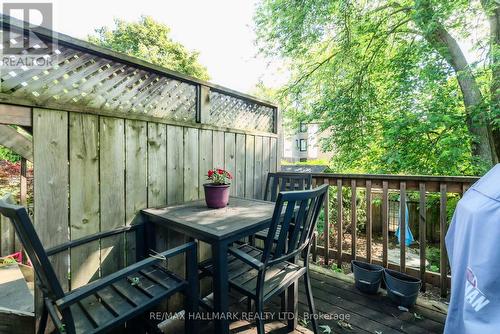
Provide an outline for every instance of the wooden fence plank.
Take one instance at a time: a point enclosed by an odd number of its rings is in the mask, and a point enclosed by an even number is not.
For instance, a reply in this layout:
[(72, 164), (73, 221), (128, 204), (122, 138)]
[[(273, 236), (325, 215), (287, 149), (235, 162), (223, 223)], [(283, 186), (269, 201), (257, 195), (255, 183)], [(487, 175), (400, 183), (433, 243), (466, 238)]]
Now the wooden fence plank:
[(277, 138), (270, 138), (271, 145), (270, 154), (270, 172), (276, 172), (278, 169), (278, 151)]
[(255, 137), (251, 135), (246, 135), (245, 146), (245, 198), (253, 198), (255, 194), (254, 189), (254, 173), (255, 151)]
[[(99, 152), (98, 148), (99, 134), (99, 123), (98, 116), (78, 113), (69, 113), (69, 141), (70, 191), (70, 236), (72, 240), (77, 239), (100, 232), (99, 213)], [(71, 249), (71, 289), (78, 288), (99, 277), (100, 258), (99, 241), (94, 241)]]
[(351, 180), (351, 232), (352, 236), (351, 245), (351, 251), (352, 257), (355, 261), (356, 260), (357, 248), (357, 193), (356, 180)]
[(245, 149), (244, 151), (245, 145), (245, 135), (240, 134), (236, 134), (236, 169), (235, 171), (236, 187), (235, 195), (239, 197), (245, 197)]
[[(134, 224), (136, 220), (140, 218), (139, 214), (140, 210), (147, 207), (147, 186), (148, 182), (147, 173), (147, 138), (147, 123), (142, 121), (125, 120), (125, 179), (126, 205), (125, 209), (126, 219), (126, 225)], [(126, 265), (136, 262), (135, 232), (126, 233)]]
[(204, 198), (204, 191), (203, 184), (207, 183), (207, 176), (208, 170), (214, 168), (213, 161), (213, 138), (211, 130), (200, 130), (199, 141), (199, 196), (200, 198)]
[(213, 167), (216, 168), (224, 168), (224, 132), (218, 131), (213, 131)]
[(198, 180), (199, 172), (199, 130), (194, 128), (184, 128), (184, 160), (183, 164), (184, 172), (183, 171), (184, 179), (184, 201), (189, 201), (199, 199), (199, 184)]
[(447, 297), (447, 266), (448, 262), (446, 250), (445, 239), (447, 228), (447, 183), (441, 183), (440, 186), (440, 236), (440, 288), (442, 297)]
[(388, 181), (383, 181), (382, 208), (382, 223), (383, 245), (383, 252), (382, 261), (383, 267), (387, 268), (388, 262), (388, 243), (389, 237), (388, 233), (389, 227), (389, 212), (388, 185)]
[(262, 179), (263, 177), (262, 173), (263, 169), (262, 164), (263, 166), (263, 154), (262, 145), (263, 141), (261, 136), (255, 136), (255, 148), (254, 153), (255, 151), (254, 164), (254, 198), (258, 199), (262, 199), (263, 197)]
[[(167, 200), (168, 204), (182, 203), (184, 199), (184, 132), (182, 127), (168, 125), (167, 130)], [(172, 230), (168, 230), (167, 248), (173, 248), (185, 242), (185, 236)], [(182, 275), (184, 274), (184, 264), (183, 257), (178, 256), (168, 260), (168, 269)], [(180, 295), (176, 295), (168, 301), (170, 311), (178, 310), (184, 301)]]
[(337, 183), (337, 225), (338, 229), (337, 252), (337, 264), (338, 268), (342, 268), (342, 253), (343, 231), (343, 203), (342, 184), (342, 180), (338, 178)]
[[(33, 113), (34, 159), (34, 196), (36, 204), (34, 225), (45, 248), (56, 246), (69, 241), (68, 198), (69, 173), (68, 168), (68, 112), (34, 108)], [(51, 262), (64, 290), (69, 290), (68, 273), (68, 252), (63, 252), (58, 255), (52, 257)]]
[(159, 207), (167, 205), (167, 127), (163, 124), (150, 122), (148, 125), (148, 161), (147, 165), (148, 173), (148, 207)]
[(262, 137), (262, 176), (261, 174), (262, 182), (262, 190), (265, 191), (265, 188), (268, 174), (270, 170), (270, 141), (269, 137)]
[(406, 272), (406, 182), (402, 181), (404, 182), (400, 182), (400, 225), (400, 265), (400, 271), (404, 273)]
[(372, 248), (371, 250), (372, 242), (372, 200), (371, 185), (372, 181), (367, 179), (366, 184), (366, 220), (366, 245), (367, 243), (366, 256), (367, 260), (370, 264), (372, 261)]
[(0, 124), (9, 124), (23, 126), (32, 127), (32, 115), (31, 108), (22, 106), (4, 104), (0, 104)]
[[(236, 169), (236, 138), (234, 133), (225, 133), (224, 136), (224, 169), (228, 170), (231, 174), (235, 175)], [(233, 196), (236, 194), (237, 181), (234, 177), (230, 190), (230, 195)]]
[[(100, 117), (99, 137), (100, 153), (100, 201), (101, 231), (107, 231), (125, 225), (125, 123), (123, 119), (104, 117)], [(123, 234), (106, 238), (101, 241), (101, 272), (102, 276), (108, 275), (124, 267), (125, 263), (125, 236)]]
[[(211, 130), (200, 130), (199, 139), (199, 197), (204, 199), (204, 193), (203, 184), (208, 182), (207, 179), (207, 174), (208, 170), (213, 168), (213, 147), (212, 143), (213, 138)], [(201, 241), (198, 244), (198, 251), (199, 261), (203, 261), (209, 259), (211, 256), (211, 246)], [(205, 280), (200, 281), (200, 292), (201, 296), (205, 296), (211, 292), (211, 284)]]
[(421, 290), (425, 292), (425, 286), (426, 286), (425, 282), (426, 262), (426, 194), (425, 183), (421, 182), (419, 185), (420, 190), (419, 195), (420, 193), (419, 204), (419, 233), (420, 255), (420, 276), (423, 283), (421, 289)]

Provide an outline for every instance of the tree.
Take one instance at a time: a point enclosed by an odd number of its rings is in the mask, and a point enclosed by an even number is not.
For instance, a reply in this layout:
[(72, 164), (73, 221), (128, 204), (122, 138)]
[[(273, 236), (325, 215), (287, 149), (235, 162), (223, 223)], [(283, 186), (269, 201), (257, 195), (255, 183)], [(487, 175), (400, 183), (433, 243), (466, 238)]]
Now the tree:
[(479, 174), (496, 162), (500, 143), (493, 139), (499, 125), (497, 118), (498, 112), (485, 89), (490, 78), (490, 62), (487, 58), (470, 65), (452, 34), (465, 35), (482, 23), (472, 22), (471, 18), (490, 13), (476, 2), (465, 1), (411, 0), (338, 1), (320, 0), (264, 0), (258, 8), (255, 17), (258, 39), (264, 53), (279, 54), (292, 64), (293, 78), (284, 91), (303, 111), (301, 117), (324, 120), (324, 127), (332, 129), (333, 137), (323, 143), (326, 149), (337, 149), (334, 161), (339, 169), (380, 172)]
[(170, 36), (170, 28), (156, 21), (152, 17), (144, 16), (137, 22), (127, 22), (117, 19), (115, 21), (115, 26), (111, 29), (107, 27), (102, 27), (95, 30), (96, 34), (88, 37), (88, 40), (92, 43), (145, 60), (160, 66), (205, 80), (209, 79), (207, 69), (198, 62), (199, 53), (187, 49), (181, 44), (172, 40)]

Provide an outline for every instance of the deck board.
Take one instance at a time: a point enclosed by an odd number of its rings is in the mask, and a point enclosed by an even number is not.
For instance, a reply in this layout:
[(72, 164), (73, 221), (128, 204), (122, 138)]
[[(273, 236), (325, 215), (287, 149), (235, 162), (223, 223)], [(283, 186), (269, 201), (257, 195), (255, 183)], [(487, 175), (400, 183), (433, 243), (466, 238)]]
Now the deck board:
[[(437, 302), (431, 302), (419, 300), (416, 305), (407, 312), (399, 310), (397, 305), (392, 304), (383, 291), (376, 295), (367, 295), (355, 289), (351, 277), (333, 272), (313, 265), (311, 271), (313, 293), (317, 311), (324, 316), (319, 321), (320, 326), (327, 325), (331, 328), (331, 333), (385, 333), (443, 333), (446, 315), (445, 310), (446, 306)], [(243, 320), (233, 321), (230, 327), (231, 333), (244, 334), (251, 334), (256, 333), (254, 322), (250, 322)], [(275, 319), (266, 323), (266, 333), (289, 333), (284, 322)], [(307, 299), (304, 293), (304, 287), (302, 279), (299, 283), (299, 318), (308, 313)], [(235, 294), (232, 299), (230, 310), (235, 313), (245, 311), (246, 302), (242, 301), (240, 296)], [(275, 313), (279, 311), (280, 300), (278, 296), (265, 306), (266, 311)], [(311, 326), (300, 319), (299, 325), (293, 333), (300, 333), (307, 334), (312, 333)], [(211, 333), (213, 329), (212, 323), (202, 325), (203, 333)], [(329, 314), (330, 318), (326, 319), (325, 314)], [(420, 319), (415, 317), (416, 313)]]

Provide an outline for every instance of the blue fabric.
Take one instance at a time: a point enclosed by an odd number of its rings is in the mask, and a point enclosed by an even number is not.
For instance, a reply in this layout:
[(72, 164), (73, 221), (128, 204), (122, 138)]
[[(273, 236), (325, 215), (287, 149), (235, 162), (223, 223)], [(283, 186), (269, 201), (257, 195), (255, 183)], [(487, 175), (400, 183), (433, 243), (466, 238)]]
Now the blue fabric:
[(500, 164), (498, 164), (468, 190), (458, 204), (454, 214), (450, 228), (446, 236), (446, 245), (451, 267), (452, 278), (451, 297), (445, 328), (445, 334), (478, 333), (484, 334), (493, 333), (500, 333), (500, 189)]
[[(407, 205), (405, 201), (405, 228), (406, 226), (405, 233), (405, 246), (409, 246), (414, 242), (414, 238), (409, 226), (409, 213)], [(397, 239), (398, 245), (401, 242), (400, 237), (401, 218), (399, 215), (398, 222), (398, 227), (395, 233), (395, 235)]]

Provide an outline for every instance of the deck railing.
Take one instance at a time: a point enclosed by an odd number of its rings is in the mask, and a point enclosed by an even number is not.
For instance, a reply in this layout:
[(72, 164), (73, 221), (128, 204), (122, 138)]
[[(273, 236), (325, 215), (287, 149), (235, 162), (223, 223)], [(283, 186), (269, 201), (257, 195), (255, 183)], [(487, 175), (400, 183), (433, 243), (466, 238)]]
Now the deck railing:
[[(332, 259), (340, 269), (342, 264), (354, 259), (380, 264), (387, 268), (398, 270), (419, 278), (424, 282), (440, 287), (441, 293), (445, 297), (449, 285), (448, 262), (445, 245), (445, 237), (447, 228), (451, 215), (448, 211), (448, 198), (460, 197), (478, 178), (472, 177), (425, 176), (379, 175), (338, 174), (319, 173), (313, 175), (313, 186), (321, 184), (329, 184), (332, 188), (329, 192), (330, 197), (326, 202), (324, 208), (324, 221), (323, 230), (313, 245), (313, 257), (320, 255), (324, 257), (325, 264), (329, 265)], [(389, 246), (389, 198), (399, 195), (400, 199), (406, 199), (410, 195), (418, 198), (418, 234), (420, 267), (409, 267), (406, 263), (407, 247), (403, 241), (399, 247), (399, 264), (389, 260), (388, 254)], [(439, 242), (440, 258), (439, 273), (427, 271), (426, 251), (427, 201), (429, 197), (438, 198), (439, 214)], [(373, 225), (373, 209), (374, 195), (381, 208), (382, 242), (382, 255), (377, 257), (374, 253), (372, 229)], [(366, 248), (365, 254), (361, 254), (357, 251), (358, 245), (358, 224), (361, 220), (358, 216), (361, 204), (365, 204), (364, 213)], [(351, 250), (343, 249), (345, 239), (344, 226), (345, 222), (350, 224)], [(401, 222), (405, 222), (407, 212), (405, 206), (405, 201), (399, 200), (399, 218)], [(406, 224), (400, 224), (400, 240), (406, 240)], [(336, 232), (336, 240), (331, 240), (330, 236)], [(344, 215), (348, 211), (348, 216)]]

